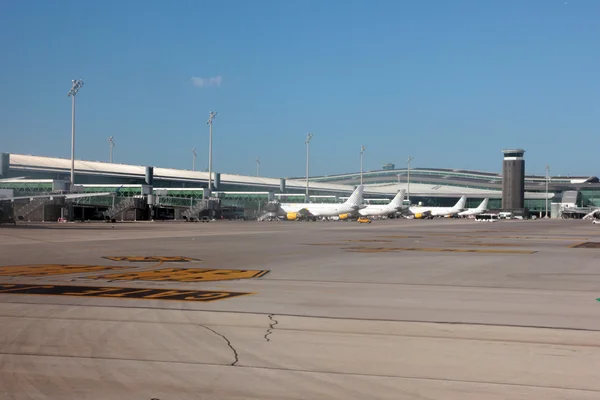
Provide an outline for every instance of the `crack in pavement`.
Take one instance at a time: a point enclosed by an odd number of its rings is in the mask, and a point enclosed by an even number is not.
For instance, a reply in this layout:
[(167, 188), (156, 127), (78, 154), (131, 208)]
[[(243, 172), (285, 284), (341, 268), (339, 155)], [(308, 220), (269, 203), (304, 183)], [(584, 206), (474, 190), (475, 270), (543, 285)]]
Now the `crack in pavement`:
[(264, 337), (267, 342), (270, 341), (270, 338), (268, 338), (272, 333), (274, 329), (275, 325), (279, 324), (278, 323), (278, 321), (273, 318), (274, 316), (274, 314), (269, 314), (268, 317), (271, 322)]
[(197, 325), (219, 336), (225, 340), (228, 346), (233, 352), (235, 360), (229, 365), (234, 366), (239, 362), (239, 356), (236, 350), (232, 345), (230, 341), (227, 337), (204, 325), (199, 324)]

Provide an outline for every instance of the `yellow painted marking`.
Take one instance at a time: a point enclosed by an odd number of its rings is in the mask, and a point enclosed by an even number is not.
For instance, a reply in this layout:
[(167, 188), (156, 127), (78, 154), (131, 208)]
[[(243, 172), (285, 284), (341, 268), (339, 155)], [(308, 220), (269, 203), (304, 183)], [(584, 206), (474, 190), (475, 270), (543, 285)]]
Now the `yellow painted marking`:
[(109, 270), (117, 270), (129, 268), (130, 267), (116, 267), (104, 266), (82, 265), (45, 264), (38, 265), (6, 266), (0, 268), (0, 276), (13, 276), (22, 277), (20, 276), (35, 277), (80, 273), (104, 271)]
[(139, 262), (184, 262), (201, 261), (201, 260), (188, 257), (178, 256), (107, 256), (109, 257), (102, 257), (114, 261)]
[(446, 241), (457, 244), (462, 244), (472, 246), (481, 246), (486, 247), (484, 246), (495, 247), (511, 247), (528, 246), (525, 244), (503, 243), (481, 243), (471, 242), (451, 241)]
[(600, 242), (584, 242), (580, 243), (569, 246), (571, 248), (584, 248), (593, 249), (600, 248)]
[[(22, 290), (21, 285), (9, 284), (0, 284), (0, 293), (4, 293), (15, 292), (21, 290)], [(53, 287), (51, 286), (45, 285), (33, 286), (35, 285), (30, 285), (32, 289), (39, 288), (44, 288)]]
[(222, 269), (178, 268), (164, 268), (155, 270), (126, 273), (117, 273), (98, 276), (92, 276), (86, 278), (95, 279), (118, 280), (134, 281), (136, 280), (147, 281), (165, 281), (188, 282), (215, 281), (245, 279), (260, 278), (268, 273), (268, 270), (244, 270)]
[(416, 236), (398, 235), (389, 235), (383, 236), (377, 236), (375, 237), (386, 238), (422, 238), (421, 236)]
[(355, 240), (345, 240), (348, 242), (374, 242), (389, 243), (393, 241), (389, 240), (385, 240), (369, 239), (357, 239)]
[(348, 248), (345, 250), (352, 252), (370, 253), (383, 252), (411, 251), (428, 252), (446, 252), (469, 253), (487, 253), (510, 254), (531, 254), (536, 253), (536, 251), (518, 250), (505, 250), (483, 249), (458, 249), (436, 248), (406, 248), (392, 247), (390, 248)]
[(99, 297), (132, 299), (153, 300), (199, 301), (205, 302), (234, 297), (253, 294), (248, 292), (206, 291), (146, 288), (103, 287), (79, 286), (55, 285), (1, 284), (0, 282), (0, 294), (6, 294), (51, 295), (84, 297)]

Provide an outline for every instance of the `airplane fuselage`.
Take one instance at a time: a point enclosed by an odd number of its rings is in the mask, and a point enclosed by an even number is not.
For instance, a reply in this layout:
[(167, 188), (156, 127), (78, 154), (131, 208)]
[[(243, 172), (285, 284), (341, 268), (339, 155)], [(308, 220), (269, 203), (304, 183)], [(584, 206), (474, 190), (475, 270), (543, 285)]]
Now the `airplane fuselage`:
[(356, 207), (343, 204), (331, 204), (297, 203), (290, 203), (288, 204), (281, 204), (281, 209), (287, 213), (298, 213), (305, 210), (311, 215), (317, 217), (321, 217), (338, 216), (356, 211)]
[(365, 208), (358, 211), (361, 216), (381, 216), (393, 214), (397, 212), (397, 208), (386, 205), (370, 205)]
[(459, 216), (474, 216), (482, 213), (486, 210), (480, 209), (472, 209), (468, 210), (458, 213)]
[(445, 216), (454, 215), (461, 211), (460, 210), (452, 207), (416, 207), (412, 207), (408, 208), (413, 215), (422, 214), (428, 214), (432, 216)]

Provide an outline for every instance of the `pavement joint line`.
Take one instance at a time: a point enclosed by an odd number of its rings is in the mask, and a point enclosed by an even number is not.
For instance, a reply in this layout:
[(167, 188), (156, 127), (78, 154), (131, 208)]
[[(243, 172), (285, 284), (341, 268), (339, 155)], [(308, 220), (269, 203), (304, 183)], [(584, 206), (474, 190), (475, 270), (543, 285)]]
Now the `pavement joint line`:
[[(453, 382), (471, 384), (482, 384), (498, 386), (519, 387), (549, 389), (564, 391), (574, 391), (600, 394), (599, 390), (580, 388), (572, 388), (556, 386), (513, 383), (499, 382), (480, 380), (469, 380), (437, 378), (401, 375), (381, 374), (373, 374), (350, 372), (326, 371), (313, 370), (294, 368), (272, 367), (247, 365), (235, 365), (236, 368), (278, 371), (295, 372), (311, 374), (316, 374), (345, 376), (368, 377), (397, 378), (395, 379), (443, 382)], [(119, 362), (120, 361), (154, 363), (180, 364), (195, 365), (208, 365), (226, 367), (231, 367), (231, 365), (205, 362), (175, 361), (133, 359), (110, 357), (99, 357), (63, 355), (49, 355), (20, 352), (0, 352), (0, 355), (12, 355), (47, 358), (46, 357), (77, 359), (87, 359), (113, 361)]]
[[(277, 313), (278, 316), (289, 317), (320, 319), (327, 320), (370, 321), (389, 322), (424, 323), (446, 325), (460, 325), (479, 326), (502, 327), (529, 328), (551, 330), (600, 333), (600, 329), (547, 326), (539, 325), (507, 324), (499, 324), (479, 322), (468, 322), (452, 321), (430, 320), (398, 319), (382, 318), (348, 317), (338, 317), (318, 315), (310, 315)], [(116, 308), (114, 309), (136, 309), (159, 310), (193, 312), (202, 312), (225, 313), (245, 315), (269, 315), (267, 312), (220, 310), (192, 309), (175, 309), (167, 307), (143, 306), (130, 306), (114, 304), (110, 305), (82, 304), (69, 304), (68, 307)], [(47, 303), (38, 303), (18, 301), (8, 301), (4, 303), (28, 305), (37, 304), (49, 305), (48, 304), (59, 306), (65, 304)]]
[[(349, 335), (364, 335), (398, 337), (438, 339), (444, 339), (464, 341), (485, 342), (494, 342), (534, 344), (541, 344), (572, 347), (583, 348), (593, 348), (597, 349), (599, 346), (595, 344), (566, 344), (553, 341), (548, 341), (519, 340), (489, 337), (482, 338), (465, 336), (449, 336), (428, 334), (398, 333), (367, 332), (361, 331), (353, 332), (337, 329), (309, 329), (281, 327), (277, 330), (293, 332), (343, 333)], [(35, 320), (80, 321), (103, 322), (112, 322), (117, 323), (128, 322), (139, 324), (155, 325), (159, 323), (164, 325), (185, 326), (198, 326), (209, 330), (225, 339), (225, 336), (208, 327), (235, 328), (243, 328), (259, 330), (265, 329), (257, 326), (226, 324), (201, 324), (194, 322), (169, 322), (150, 320), (145, 321), (135, 320), (83, 318), (72, 318), (48, 316), (49, 317), (35, 317), (19, 316), (20, 319)], [(436, 325), (442, 325), (442, 323), (432, 322), (406, 321), (392, 321), (401, 324)], [(525, 329), (546, 329), (541, 327), (520, 326), (516, 327), (501, 325), (495, 325), (501, 327)], [(361, 322), (372, 323), (382, 322), (377, 320), (361, 320)], [(0, 318), (15, 318), (14, 315), (0, 315)], [(474, 325), (469, 323), (465, 323), (462, 325)], [(215, 311), (205, 311), (210, 313)]]
[(437, 252), (460, 253), (473, 253), (496, 254), (513, 254), (528, 255), (536, 253), (538, 252), (535, 250), (505, 250), (501, 249), (497, 250), (491, 249), (472, 249), (456, 248), (452, 249), (444, 248), (409, 247), (392, 247), (386, 248), (382, 247), (378, 248), (374, 247), (361, 247), (357, 246), (355, 247), (349, 247), (341, 248), (347, 252), (366, 253), (377, 253), (409, 251), (424, 252)]
[(409, 287), (413, 286), (455, 288), (477, 289), (480, 288), (504, 290), (523, 291), (533, 291), (559, 293), (592, 293), (596, 294), (598, 290), (564, 290), (553, 288), (548, 289), (538, 288), (525, 288), (505, 286), (477, 285), (438, 284), (428, 283), (387, 282), (349, 281), (321, 280), (301, 279), (278, 278), (265, 278), (264, 281), (280, 281), (326, 283), (357, 285), (379, 285), (402, 286)]

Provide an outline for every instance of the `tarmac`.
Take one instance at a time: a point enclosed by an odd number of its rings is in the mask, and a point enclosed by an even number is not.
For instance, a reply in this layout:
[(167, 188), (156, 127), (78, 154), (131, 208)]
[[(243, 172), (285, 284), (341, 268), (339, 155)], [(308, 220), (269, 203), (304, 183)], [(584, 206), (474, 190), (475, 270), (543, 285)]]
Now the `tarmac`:
[(466, 220), (400, 220), (357, 222), (279, 222), (219, 221), (208, 223), (149, 222), (131, 223), (28, 224), (0, 227), (0, 399), (299, 399), (442, 399), (448, 400), (529, 399), (600, 399), (600, 301), (600, 227), (581, 220), (502, 221), (489, 223)]

